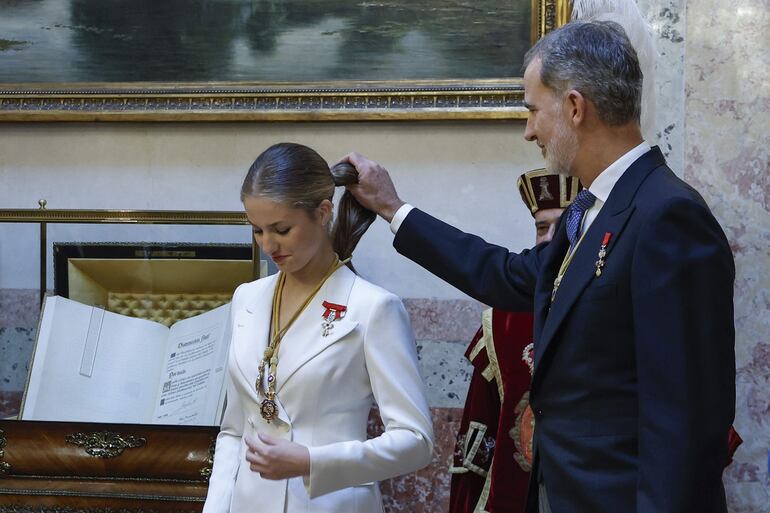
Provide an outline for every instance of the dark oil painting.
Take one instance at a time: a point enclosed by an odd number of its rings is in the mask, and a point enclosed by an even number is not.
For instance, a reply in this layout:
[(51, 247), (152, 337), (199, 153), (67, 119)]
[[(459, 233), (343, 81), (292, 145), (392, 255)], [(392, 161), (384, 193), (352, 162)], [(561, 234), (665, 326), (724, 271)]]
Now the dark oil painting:
[(267, 82), (475, 79), (521, 76), (522, 57), (530, 45), (532, 0), (0, 0), (0, 83), (149, 82), (215, 82), (230, 81)]

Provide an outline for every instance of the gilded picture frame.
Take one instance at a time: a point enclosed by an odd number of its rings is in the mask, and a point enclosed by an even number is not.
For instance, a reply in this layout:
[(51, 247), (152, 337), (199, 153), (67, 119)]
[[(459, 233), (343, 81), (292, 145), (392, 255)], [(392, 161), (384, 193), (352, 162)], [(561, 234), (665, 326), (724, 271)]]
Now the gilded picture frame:
[[(325, 74), (319, 80), (297, 81), (230, 81), (227, 72), (215, 79), (172, 81), (110, 81), (74, 81), (68, 82), (44, 81), (11, 81), (2, 72), (2, 53), (17, 52), (16, 57), (23, 55), (24, 41), (0, 39), (0, 92), (0, 122), (142, 121), (151, 122), (200, 121), (331, 121), (524, 119), (527, 114), (523, 106), (523, 88), (518, 71), (511, 71), (510, 76), (456, 78), (452, 76), (420, 79), (399, 78), (382, 80), (353, 79), (336, 80)], [(518, 0), (529, 5), (530, 44), (543, 35), (568, 21), (570, 13), (569, 0)], [(37, 28), (100, 35), (107, 29), (74, 20), (68, 25), (54, 24)], [(103, 61), (88, 64), (99, 73), (108, 70)], [(457, 12), (480, 5), (459, 0)], [(504, 41), (489, 40), (489, 47), (505, 47)], [(486, 54), (483, 47), (467, 49), (467, 53)], [(95, 0), (70, 0), (80, 6)], [(410, 23), (426, 23), (422, 18)], [(403, 59), (408, 62), (410, 56), (405, 52)], [(371, 5), (384, 6), (386, 2)]]

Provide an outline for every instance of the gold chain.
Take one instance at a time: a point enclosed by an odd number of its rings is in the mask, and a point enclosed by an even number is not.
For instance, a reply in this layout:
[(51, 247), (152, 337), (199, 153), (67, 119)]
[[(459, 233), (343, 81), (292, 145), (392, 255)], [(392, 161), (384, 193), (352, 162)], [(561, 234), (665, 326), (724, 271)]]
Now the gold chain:
[[(588, 230), (584, 228), (579, 238), (573, 247), (568, 248), (567, 254), (565, 256), (559, 269), (556, 277), (554, 281), (551, 298), (552, 303), (554, 301), (561, 282), (567, 270), (570, 265), (575, 254), (585, 235)], [(581, 229), (582, 227), (582, 219), (581, 221)]]
[[(322, 278), (291, 317), (284, 327), (280, 329), (280, 311), (282, 296), (286, 275), (281, 271), (272, 300), (272, 336), (269, 343), (259, 364), (258, 376), (256, 384), (256, 390), (265, 397), (261, 406), (261, 413), (268, 423), (277, 416), (277, 406), (275, 402), (278, 358), (278, 351), (284, 335), (309, 304), (330, 276), (350, 259), (340, 262), (339, 258), (335, 253), (335, 260)], [(266, 386), (263, 392), (264, 371), (267, 366), (269, 369)]]

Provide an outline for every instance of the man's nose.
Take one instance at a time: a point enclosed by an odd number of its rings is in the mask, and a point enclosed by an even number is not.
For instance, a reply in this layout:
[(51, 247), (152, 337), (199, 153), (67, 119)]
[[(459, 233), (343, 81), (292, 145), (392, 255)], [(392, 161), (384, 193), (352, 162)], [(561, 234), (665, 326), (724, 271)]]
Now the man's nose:
[(532, 124), (529, 118), (528, 118), (525, 129), (524, 138), (528, 141), (532, 141), (536, 140), (535, 132), (532, 126)]

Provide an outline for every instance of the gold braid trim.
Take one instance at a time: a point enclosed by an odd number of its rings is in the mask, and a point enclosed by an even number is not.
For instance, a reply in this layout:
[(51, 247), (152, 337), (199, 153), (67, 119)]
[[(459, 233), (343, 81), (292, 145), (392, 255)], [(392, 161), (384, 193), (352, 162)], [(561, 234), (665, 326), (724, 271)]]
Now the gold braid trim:
[(487, 502), (490, 496), (492, 475), (491, 469), (493, 468), (494, 460), (494, 456), (490, 465), (490, 470), (487, 474), (485, 480), (484, 486), (481, 493), (478, 501), (472, 513), (488, 513), (486, 509)]
[(485, 343), (483, 335), (482, 336), (478, 341), (472, 350), (469, 356), (469, 361), (473, 362), (473, 361), (480, 353), (484, 348), (485, 347)]
[(504, 399), (504, 395), (503, 382), (500, 368), (495, 349), (492, 325), (492, 309), (487, 309), (482, 314), (482, 324), (483, 334), (481, 339), (485, 344), (489, 361), (489, 365), (482, 374), (489, 381), (495, 379), (499, 395), (501, 405)]
[(493, 365), (490, 363), (481, 373), (484, 378), (489, 382), (490, 382), (495, 379), (495, 373)]
[[(466, 440), (464, 454), (464, 460), (463, 465), (470, 470), (482, 477), (486, 477), (488, 475), (488, 471), (473, 463), (473, 461), (485, 436), (487, 429), (487, 425), (474, 421), (470, 421), (468, 429), (468, 433), (466, 436)], [(476, 434), (473, 438), (473, 444), (468, 448), (468, 444), (471, 432)]]

